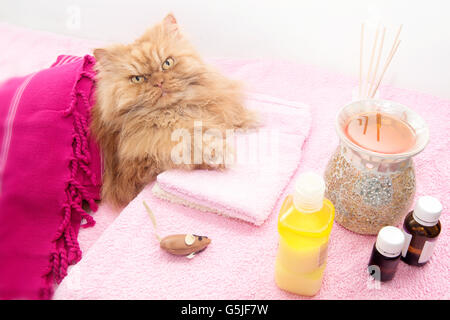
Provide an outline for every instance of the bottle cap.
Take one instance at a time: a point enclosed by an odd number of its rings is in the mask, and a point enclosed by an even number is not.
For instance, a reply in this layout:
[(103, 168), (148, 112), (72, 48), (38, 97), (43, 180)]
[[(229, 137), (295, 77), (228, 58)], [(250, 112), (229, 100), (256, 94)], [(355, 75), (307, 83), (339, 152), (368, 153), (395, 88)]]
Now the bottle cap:
[(381, 229), (378, 234), (376, 242), (376, 248), (379, 253), (387, 257), (396, 257), (400, 255), (402, 251), (404, 243), (405, 237), (402, 231), (398, 228), (391, 226), (386, 226)]
[(307, 172), (302, 174), (297, 178), (295, 187), (294, 198), (294, 204), (297, 210), (307, 213), (312, 213), (318, 211), (322, 208), (323, 204), (324, 195), (325, 189), (325, 183), (323, 178), (319, 175), (313, 172)]
[(440, 216), (443, 209), (442, 205), (439, 200), (433, 197), (429, 196), (421, 196), (416, 203), (415, 208), (413, 213), (413, 217), (416, 221), (422, 225), (427, 226), (433, 226), (437, 224)]

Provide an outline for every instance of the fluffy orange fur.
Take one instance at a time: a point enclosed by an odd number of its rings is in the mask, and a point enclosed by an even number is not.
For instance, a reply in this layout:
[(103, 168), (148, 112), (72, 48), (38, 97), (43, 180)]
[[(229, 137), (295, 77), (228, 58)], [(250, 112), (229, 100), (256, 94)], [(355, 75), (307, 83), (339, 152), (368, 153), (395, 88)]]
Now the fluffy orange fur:
[(96, 104), (93, 109), (91, 129), (99, 144), (103, 153), (104, 165), (102, 199), (120, 207), (125, 205), (137, 195), (145, 185), (154, 179), (158, 173), (171, 168), (195, 169), (212, 167), (205, 163), (175, 165), (171, 159), (171, 150), (179, 142), (170, 140), (174, 129), (183, 128), (193, 132), (194, 121), (202, 120), (204, 131), (210, 128), (216, 128), (221, 130), (252, 127), (256, 124), (254, 114), (245, 109), (243, 102), (243, 92), (238, 83), (225, 77), (209, 66), (205, 64), (181, 31), (173, 15), (169, 14), (162, 22), (149, 29), (144, 35), (131, 44), (125, 45), (119, 44), (107, 48), (94, 50), (97, 71)]

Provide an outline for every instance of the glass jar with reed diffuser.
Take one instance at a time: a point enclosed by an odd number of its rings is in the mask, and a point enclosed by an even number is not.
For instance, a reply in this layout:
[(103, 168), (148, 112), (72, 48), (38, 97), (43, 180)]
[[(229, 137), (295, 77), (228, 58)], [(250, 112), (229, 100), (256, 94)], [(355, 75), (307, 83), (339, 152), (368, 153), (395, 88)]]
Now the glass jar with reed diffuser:
[(340, 144), (328, 163), (325, 173), (326, 189), (326, 198), (330, 199), (334, 205), (336, 210), (335, 219), (339, 224), (352, 231), (362, 234), (377, 234), (382, 227), (400, 223), (411, 207), (415, 192), (416, 181), (412, 157), (424, 149), (429, 139), (429, 132), (425, 121), (416, 113), (405, 106), (395, 102), (384, 100), (367, 99), (353, 102), (343, 107), (338, 113), (335, 124), (337, 133), (340, 139)]

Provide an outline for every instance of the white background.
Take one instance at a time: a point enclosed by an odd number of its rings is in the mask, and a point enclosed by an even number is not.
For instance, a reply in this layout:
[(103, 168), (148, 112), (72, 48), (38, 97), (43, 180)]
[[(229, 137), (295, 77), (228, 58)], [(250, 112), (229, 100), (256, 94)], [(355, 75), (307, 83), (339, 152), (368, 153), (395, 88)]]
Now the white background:
[[(360, 22), (366, 21), (375, 28), (379, 19), (389, 27), (385, 43), (389, 47), (399, 24), (403, 24), (402, 42), (383, 83), (417, 90), (450, 99), (450, 1), (446, 0), (307, 0), (299, 1), (277, 0), (228, 0), (224, 1), (210, 0), (117, 0), (0, 0), (0, 21), (85, 38), (129, 42), (169, 12), (173, 12), (184, 29), (200, 51), (207, 56), (282, 58), (320, 66), (357, 77), (359, 68), (359, 50)], [(366, 58), (369, 54), (369, 45), (367, 41)]]

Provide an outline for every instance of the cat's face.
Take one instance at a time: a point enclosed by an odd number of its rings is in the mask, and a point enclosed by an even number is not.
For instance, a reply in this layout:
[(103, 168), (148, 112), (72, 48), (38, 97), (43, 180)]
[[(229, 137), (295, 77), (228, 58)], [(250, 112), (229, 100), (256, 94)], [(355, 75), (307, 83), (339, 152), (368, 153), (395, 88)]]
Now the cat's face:
[(149, 111), (172, 106), (181, 100), (200, 94), (202, 81), (202, 77), (206, 71), (205, 65), (192, 47), (179, 31), (175, 18), (170, 14), (160, 23), (151, 28), (140, 38), (130, 45), (118, 45), (105, 49), (97, 49), (93, 52), (97, 60), (96, 67), (99, 79), (97, 97), (102, 100), (103, 112), (104, 118), (113, 117), (119, 114), (125, 114), (131, 110), (144, 108)]

